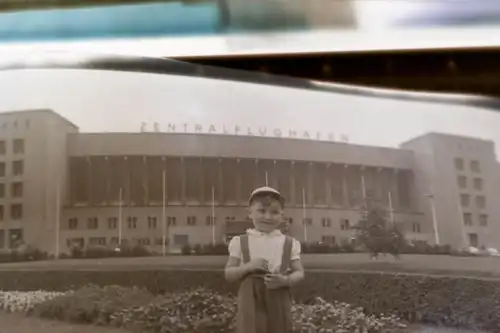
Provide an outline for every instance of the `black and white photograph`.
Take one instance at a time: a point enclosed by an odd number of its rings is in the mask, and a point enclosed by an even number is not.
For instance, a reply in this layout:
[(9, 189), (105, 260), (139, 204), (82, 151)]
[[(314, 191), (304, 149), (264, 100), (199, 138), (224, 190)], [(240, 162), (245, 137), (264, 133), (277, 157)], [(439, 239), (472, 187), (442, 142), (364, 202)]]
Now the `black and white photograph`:
[(500, 8), (494, 1), (280, 0), (190, 0), (183, 1), (115, 0), (0, 0), (0, 333), (500, 333), (500, 107), (498, 19)]

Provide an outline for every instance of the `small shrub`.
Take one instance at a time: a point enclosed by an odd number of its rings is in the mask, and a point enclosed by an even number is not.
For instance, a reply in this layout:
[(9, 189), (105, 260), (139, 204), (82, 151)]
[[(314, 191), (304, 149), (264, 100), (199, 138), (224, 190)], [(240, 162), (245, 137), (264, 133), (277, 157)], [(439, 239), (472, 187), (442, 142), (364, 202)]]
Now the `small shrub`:
[(181, 249), (181, 254), (184, 255), (190, 255), (192, 254), (192, 250), (193, 250), (191, 246), (192, 245), (187, 244), (185, 245), (183, 245)]
[(66, 321), (75, 323), (103, 325), (109, 325), (111, 321), (111, 315), (116, 312), (124, 308), (144, 305), (149, 303), (155, 297), (151, 294), (143, 289), (135, 288), (128, 288), (117, 286), (112, 286), (98, 287), (93, 285), (89, 285), (73, 292), (66, 293), (52, 299), (36, 305), (32, 310), (32, 314), (39, 317)]
[(226, 244), (222, 243), (219, 243), (215, 244), (205, 244), (202, 249), (202, 253), (204, 254), (211, 255), (228, 255), (228, 248)]
[(192, 249), (192, 253), (198, 255), (203, 254), (203, 248), (201, 244), (195, 244), (193, 248)]

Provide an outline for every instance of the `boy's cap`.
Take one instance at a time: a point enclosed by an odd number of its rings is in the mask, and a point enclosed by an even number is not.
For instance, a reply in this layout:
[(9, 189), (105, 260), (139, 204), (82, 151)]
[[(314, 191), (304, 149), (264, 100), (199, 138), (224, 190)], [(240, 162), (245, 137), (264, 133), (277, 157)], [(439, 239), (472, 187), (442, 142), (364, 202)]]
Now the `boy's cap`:
[(278, 197), (281, 203), (284, 204), (285, 200), (285, 199), (281, 193), (277, 190), (273, 188), (266, 186), (255, 189), (252, 193), (249, 198), (249, 203), (251, 203), (255, 196), (259, 195), (268, 194)]

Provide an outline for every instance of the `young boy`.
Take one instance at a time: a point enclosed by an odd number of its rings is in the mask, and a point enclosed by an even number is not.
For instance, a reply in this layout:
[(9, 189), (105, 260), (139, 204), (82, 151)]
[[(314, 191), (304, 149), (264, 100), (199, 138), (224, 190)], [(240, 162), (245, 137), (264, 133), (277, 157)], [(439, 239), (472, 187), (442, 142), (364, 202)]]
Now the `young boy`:
[(276, 190), (269, 187), (262, 187), (253, 191), (249, 199), (249, 215), (255, 228), (247, 230), (246, 234), (232, 239), (229, 245), (229, 259), (226, 266), (225, 273), (226, 280), (232, 282), (240, 281), (240, 286), (238, 294), (237, 333), (289, 333), (292, 329), (291, 311), (292, 301), (289, 289), (304, 278), (304, 272), (300, 259), (300, 243), (291, 237), (283, 235), (279, 229), (280, 225), (283, 221), (284, 197)]

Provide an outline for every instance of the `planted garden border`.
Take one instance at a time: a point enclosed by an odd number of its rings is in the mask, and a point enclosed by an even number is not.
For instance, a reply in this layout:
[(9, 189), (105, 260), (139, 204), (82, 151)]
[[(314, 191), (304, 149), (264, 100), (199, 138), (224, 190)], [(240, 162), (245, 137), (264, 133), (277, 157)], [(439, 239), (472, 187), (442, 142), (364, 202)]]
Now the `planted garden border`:
[[(294, 294), (296, 301), (306, 303), (318, 296), (330, 301), (336, 300), (363, 307), (368, 314), (393, 313), (411, 322), (500, 332), (500, 311), (498, 303), (500, 296), (500, 281), (457, 277), (436, 277), (421, 275), (402, 275), (386, 273), (308, 272), (306, 281), (295, 288)], [(143, 287), (155, 294), (185, 290), (200, 286), (225, 294), (235, 294), (237, 285), (225, 283), (221, 271), (154, 270), (130, 271), (66, 271), (3, 271), (0, 275), (0, 289), (21, 291), (36, 290), (62, 291), (75, 289), (89, 284), (106, 285), (136, 286)]]

